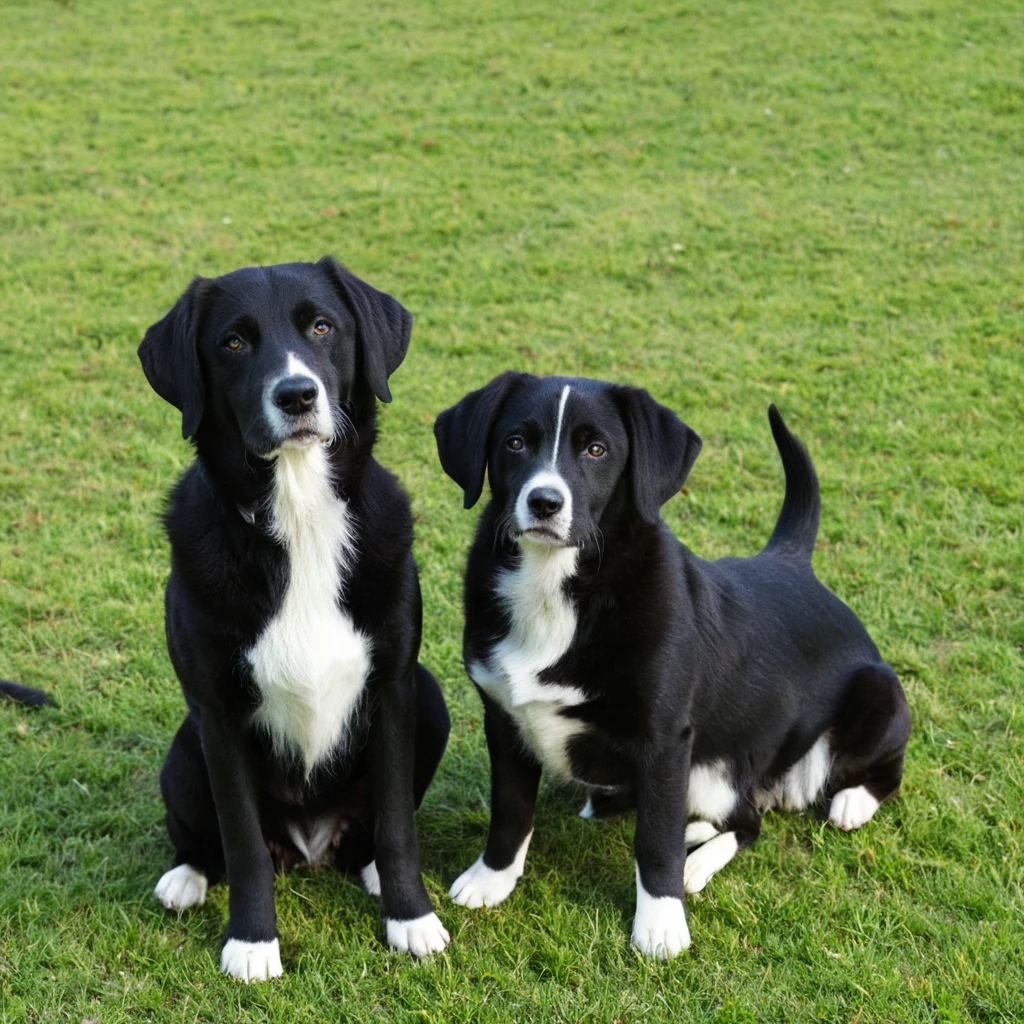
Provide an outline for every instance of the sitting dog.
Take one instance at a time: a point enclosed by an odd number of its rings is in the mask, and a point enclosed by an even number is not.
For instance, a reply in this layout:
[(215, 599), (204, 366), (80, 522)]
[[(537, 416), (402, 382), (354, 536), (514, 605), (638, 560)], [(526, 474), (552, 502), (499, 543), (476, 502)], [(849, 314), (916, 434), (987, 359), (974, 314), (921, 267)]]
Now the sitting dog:
[(507, 898), (524, 870), (541, 770), (588, 787), (587, 817), (635, 808), (636, 911), (631, 941), (644, 953), (668, 959), (690, 944), (683, 894), (696, 892), (760, 831), (760, 814), (769, 807), (806, 808), (823, 798), (831, 801), (829, 819), (842, 830), (860, 827), (900, 785), (910, 714), (899, 682), (852, 611), (818, 582), (810, 566), (821, 506), (813, 463), (772, 406), (768, 413), (787, 479), (780, 518), (765, 549), (755, 557), (703, 562), (678, 541), (660, 517), (660, 507), (681, 488), (702, 446), (698, 435), (643, 390), (580, 379), (505, 373), (439, 415), (435, 430), (442, 467), (464, 491), (466, 509), (478, 502), (487, 470), (493, 498), (481, 514), (465, 577), (464, 663), (482, 698), (491, 769), (491, 823), (485, 851), (451, 888), (452, 899), (467, 907), (492, 906)]
[(388, 943), (418, 955), (442, 949), (448, 941), (421, 880), (414, 815), (446, 746), (450, 720), (439, 686), (417, 660), (421, 636), (421, 600), (412, 544), (411, 506), (396, 479), (372, 458), (377, 398), (390, 402), (388, 379), (407, 353), (412, 317), (401, 305), (326, 257), (317, 263), (245, 268), (215, 279), (195, 279), (165, 318), (149, 329), (138, 351), (146, 376), (159, 395), (182, 411), (182, 434), (194, 442), (196, 458), (174, 487), (165, 519), (173, 560), (166, 591), (166, 629), (169, 652), (189, 709), (166, 758), (160, 780), (176, 860), (155, 886), (159, 902), (178, 912), (204, 901), (208, 885), (227, 874), (230, 912), (220, 963), (223, 972), (249, 982), (282, 974), (274, 901), (274, 872), (299, 863), (328, 863), (359, 873), (368, 892), (379, 895)]

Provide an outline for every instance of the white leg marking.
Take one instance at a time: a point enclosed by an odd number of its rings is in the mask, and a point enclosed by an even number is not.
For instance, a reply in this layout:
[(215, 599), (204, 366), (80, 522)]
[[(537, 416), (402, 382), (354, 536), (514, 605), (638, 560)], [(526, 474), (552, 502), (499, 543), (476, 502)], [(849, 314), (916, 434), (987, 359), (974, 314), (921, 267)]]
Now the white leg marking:
[(711, 822), (697, 820), (688, 823), (685, 833), (685, 843), (687, 850), (704, 844), (719, 834), (718, 830)]
[(644, 889), (637, 866), (636, 877), (637, 901), (632, 936), (632, 944), (643, 953), (661, 959), (670, 959), (689, 946), (691, 941), (682, 900), (674, 897), (654, 897)]
[(230, 938), (223, 947), (220, 966), (222, 972), (247, 983), (266, 980), (281, 976), (283, 972), (280, 956), (278, 938), (268, 942), (256, 942), (252, 943)]
[(511, 894), (524, 870), (526, 857), (532, 834), (532, 830), (522, 844), (512, 863), (504, 869), (494, 870), (486, 865), (482, 856), (454, 882), (449, 893), (453, 901), (468, 908), (491, 907), (498, 905)]
[(565, 385), (563, 389), (560, 397), (557, 418), (556, 430), (550, 466), (553, 470), (557, 464), (558, 450), (562, 428), (564, 411), (566, 403), (570, 390), (570, 385)]
[(580, 817), (586, 820), (592, 820), (595, 816), (591, 798), (588, 796), (584, 805), (579, 812), (579, 817)]
[(360, 875), (362, 883), (367, 893), (372, 896), (379, 898), (381, 890), (379, 874), (374, 860), (371, 862), (360, 870)]
[(188, 864), (182, 864), (166, 872), (159, 880), (153, 894), (165, 908), (180, 913), (194, 906), (203, 904), (207, 895), (208, 881), (205, 875)]
[(869, 821), (880, 805), (879, 801), (862, 786), (846, 789), (835, 794), (832, 800), (829, 817), (832, 824), (842, 830), (847, 831), (858, 828)]
[(734, 831), (716, 836), (706, 842), (686, 858), (683, 876), (685, 893), (690, 894), (700, 892), (714, 874), (731, 861), (739, 848)]
[(397, 950), (410, 952), (415, 958), (443, 950), (450, 940), (450, 935), (433, 912), (416, 919), (401, 921), (386, 919), (385, 924), (388, 944)]

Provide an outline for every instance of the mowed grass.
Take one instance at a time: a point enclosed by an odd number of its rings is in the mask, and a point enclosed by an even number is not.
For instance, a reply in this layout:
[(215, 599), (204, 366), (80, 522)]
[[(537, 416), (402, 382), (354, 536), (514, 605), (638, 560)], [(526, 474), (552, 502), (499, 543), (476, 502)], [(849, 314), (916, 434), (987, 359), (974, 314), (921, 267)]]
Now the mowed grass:
[[(0, 1018), (4, 1021), (722, 1021), (1012, 1021), (1024, 1018), (1022, 898), (1024, 594), (1021, 461), (1024, 444), (1024, 12), (1018, 3), (887, 0), (871, 3), (378, 2), (372, 5), (8, 0), (0, 19), (0, 674), (51, 691), (58, 709), (0, 708)], [(816, 570), (860, 614), (903, 680), (915, 717), (902, 796), (856, 834), (839, 834), (812, 816), (768, 815), (761, 840), (688, 903), (693, 949), (668, 965), (639, 958), (628, 945), (633, 902), (632, 823), (596, 825), (576, 819), (577, 793), (545, 785), (526, 876), (500, 910), (468, 913), (446, 899), (447, 885), (479, 853), (487, 827), (488, 772), (479, 703), (461, 669), (461, 570), (474, 519), (436, 461), (430, 423), (440, 409), (505, 368), (607, 377), (648, 387), (705, 437), (704, 453), (666, 520), (700, 554), (754, 553), (769, 535), (784, 487), (764, 411), (775, 400), (815, 456), (825, 499)], [(330, 254), (399, 298), (418, 316), (411, 350), (382, 412), (379, 454), (412, 493), (426, 614), (423, 659), (440, 677), (455, 721), (447, 756), (419, 817), (424, 874), (453, 940), (449, 952), (418, 964), (384, 948), (375, 903), (334, 873), (297, 873), (277, 881), (284, 979), (248, 988), (219, 976), (215, 957), (226, 918), (226, 889), (178, 921), (150, 896), (169, 858), (157, 774), (184, 705), (164, 649), (161, 601), (169, 554), (157, 520), (168, 488), (190, 457), (176, 413), (149, 390), (134, 356), (138, 340), (196, 274)]]

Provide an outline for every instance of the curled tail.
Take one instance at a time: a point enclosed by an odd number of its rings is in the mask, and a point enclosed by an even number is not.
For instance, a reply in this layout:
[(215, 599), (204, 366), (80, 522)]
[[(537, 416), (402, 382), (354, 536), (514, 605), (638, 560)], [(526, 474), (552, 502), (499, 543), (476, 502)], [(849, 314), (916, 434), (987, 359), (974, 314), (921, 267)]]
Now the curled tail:
[(764, 550), (773, 554), (801, 559), (810, 562), (819, 525), (821, 507), (818, 480), (811, 458), (802, 444), (787, 428), (776, 407), (773, 403), (769, 408), (769, 419), (776, 444), (784, 467), (786, 482), (785, 498), (774, 530)]
[(48, 695), (39, 690), (5, 680), (0, 680), (0, 699), (5, 697), (13, 701), (26, 705), (37, 706), (52, 705), (53, 701)]

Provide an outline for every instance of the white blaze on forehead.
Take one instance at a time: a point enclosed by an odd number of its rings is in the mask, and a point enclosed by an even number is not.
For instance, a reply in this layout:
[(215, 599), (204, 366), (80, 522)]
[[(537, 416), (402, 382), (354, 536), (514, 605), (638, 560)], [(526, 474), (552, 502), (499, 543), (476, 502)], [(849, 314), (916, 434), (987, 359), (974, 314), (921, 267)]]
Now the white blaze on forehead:
[(561, 393), (557, 415), (556, 432), (552, 449), (551, 464), (552, 469), (556, 467), (565, 407), (570, 390), (570, 385), (565, 385)]
[(292, 352), (288, 352), (285, 374), (285, 376), (291, 376), (301, 374), (311, 377), (319, 386), (321, 383), (317, 374), (313, 371)]

